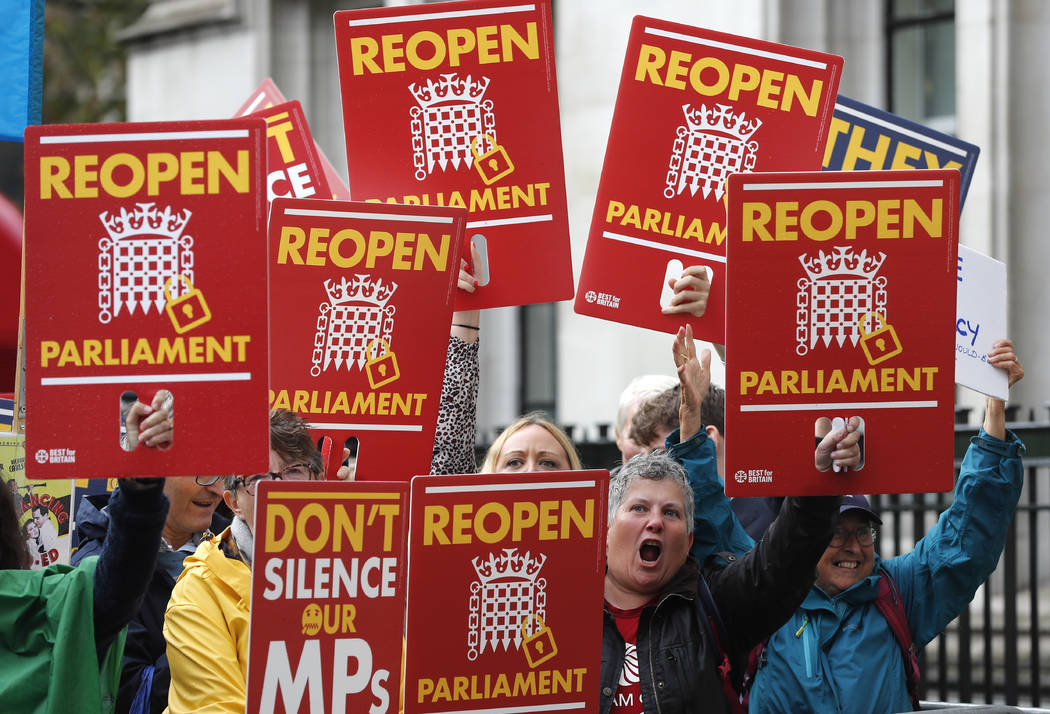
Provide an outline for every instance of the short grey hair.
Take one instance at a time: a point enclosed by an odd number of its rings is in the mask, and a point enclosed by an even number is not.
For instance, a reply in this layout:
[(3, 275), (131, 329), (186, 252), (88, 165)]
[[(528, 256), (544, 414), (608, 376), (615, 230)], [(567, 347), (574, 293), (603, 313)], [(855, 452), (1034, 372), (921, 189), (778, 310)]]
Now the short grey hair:
[(692, 489), (689, 483), (685, 469), (675, 460), (659, 450), (649, 454), (638, 454), (625, 463), (610, 480), (608, 507), (608, 521), (611, 525), (630, 487), (640, 478), (657, 481), (669, 479), (677, 483), (682, 492), (684, 515), (688, 532), (693, 533), (695, 508)]

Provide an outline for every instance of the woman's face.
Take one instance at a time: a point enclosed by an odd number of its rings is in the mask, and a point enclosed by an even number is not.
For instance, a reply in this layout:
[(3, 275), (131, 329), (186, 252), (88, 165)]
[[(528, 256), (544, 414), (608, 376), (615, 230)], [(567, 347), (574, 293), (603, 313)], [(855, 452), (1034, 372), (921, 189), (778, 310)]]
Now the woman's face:
[(34, 520), (31, 519), (25, 522), (25, 532), (27, 537), (30, 538), (35, 539), (39, 537), (39, 530)]
[(495, 466), (495, 472), (534, 472), (570, 470), (569, 458), (563, 447), (548, 430), (537, 424), (531, 424), (519, 430), (506, 439), (501, 450)]

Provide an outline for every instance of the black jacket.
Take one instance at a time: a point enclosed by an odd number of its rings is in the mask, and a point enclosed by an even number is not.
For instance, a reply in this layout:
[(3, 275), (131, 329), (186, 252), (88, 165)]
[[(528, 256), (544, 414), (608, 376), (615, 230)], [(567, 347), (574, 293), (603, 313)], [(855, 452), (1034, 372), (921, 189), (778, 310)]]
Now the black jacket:
[[(840, 497), (790, 498), (767, 534), (751, 551), (723, 568), (707, 567), (703, 572), (728, 632), (729, 643), (722, 643), (734, 661), (734, 672), (741, 672), (749, 650), (783, 625), (804, 599), (815, 579), (815, 566), (826, 549), (838, 512)], [(722, 657), (706, 622), (701, 622), (696, 602), (700, 569), (691, 556), (660, 594), (656, 605), (644, 609), (638, 622), (637, 649), (641, 693), (645, 712), (667, 714), (702, 712), (731, 712), (716, 668)], [(604, 616), (601, 673), (600, 714), (608, 714), (612, 706), (624, 660), (625, 646), (612, 614), (606, 609)]]
[(741, 525), (751, 538), (756, 541), (760, 540), (764, 532), (776, 517), (785, 498), (781, 497), (734, 497), (731, 502), (731, 507)]
[[(122, 714), (128, 712), (139, 688), (143, 672), (149, 664), (155, 667), (150, 699), (150, 711), (154, 714), (161, 714), (167, 706), (167, 694), (170, 682), (163, 631), (164, 614), (175, 582), (164, 566), (161, 558), (157, 558), (155, 566), (151, 563), (153, 571), (140, 608), (129, 624), (124, 653), (116, 712)], [(109, 494), (96, 494), (82, 499), (76, 511), (76, 527), (80, 545), (70, 560), (75, 566), (82, 558), (99, 553), (109, 520)], [(213, 514), (211, 529), (214, 533), (221, 533), (230, 522), (218, 514)], [(175, 554), (160, 554), (170, 557)]]

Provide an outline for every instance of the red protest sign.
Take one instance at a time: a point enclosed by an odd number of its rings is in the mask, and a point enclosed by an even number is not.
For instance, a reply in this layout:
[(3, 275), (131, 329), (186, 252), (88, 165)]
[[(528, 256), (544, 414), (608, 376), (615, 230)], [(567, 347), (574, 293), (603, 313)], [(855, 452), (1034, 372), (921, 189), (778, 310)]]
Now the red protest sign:
[[(281, 92), (271, 78), (265, 78), (249, 98), (235, 113), (235, 117), (245, 116), (274, 106), (288, 101)], [(349, 200), (350, 196), (345, 180), (338, 173), (324, 153), (320, 146), (314, 141), (314, 147), (319, 158), (329, 189), (332, 199)]]
[[(27, 403), (31, 403), (27, 472), (31, 478), (145, 476), (257, 472), (267, 469), (269, 444), (266, 393), (268, 369), (267, 305), (257, 297), (266, 291), (264, 123), (259, 118), (194, 122), (30, 127), (26, 135), (26, 278)], [(148, 405), (161, 387), (170, 390), (179, 417), (173, 447), (165, 452), (141, 446), (128, 454), (121, 447), (126, 412), (135, 397)]]
[(267, 155), (267, 195), (270, 202), (279, 197), (308, 198), (312, 197), (327, 198), (330, 194), (325, 174), (318, 151), (310, 133), (300, 104), (297, 100), (275, 105), (256, 111), (251, 115), (263, 117), (267, 123), (268, 150)]
[(396, 712), (400, 682), (404, 604), (404, 561), (408, 500), (408, 483), (381, 483), (268, 481), (258, 485), (252, 592), (246, 711), (280, 714), (369, 711)]
[(539, 711), (566, 709), (597, 712), (600, 675), (601, 603), (604, 585), (608, 476), (606, 471), (526, 474), (417, 477), (412, 480), (404, 708), (405, 714), (473, 711), (478, 712)]
[(459, 252), (466, 213), (462, 209), (277, 198), (272, 205), (270, 221), (270, 301), (274, 340), (271, 350), (271, 407), (293, 410), (308, 421), (315, 436), (331, 435), (336, 457), (330, 460), (329, 473), (333, 477), (348, 437), (358, 437), (357, 479), (403, 479), (429, 472), (459, 263)]
[[(741, 445), (730, 439), (726, 459), (726, 493), (741, 496), (949, 491), (953, 482), (954, 341), (960, 172), (953, 170), (746, 174), (729, 178), (728, 282), (729, 291), (726, 432), (755, 435)], [(862, 467), (846, 473), (817, 470), (813, 453), (816, 440), (850, 417), (862, 418)]]
[(480, 250), (481, 265), (473, 267), (480, 283), (475, 293), (457, 296), (458, 310), (556, 301), (570, 298), (573, 292), (550, 8), (548, 0), (524, 4), (509, 0), (468, 0), (461, 2), (342, 11), (335, 14), (335, 28), (352, 195), (357, 200), (456, 206), (470, 210), (466, 235)]
[(820, 169), (843, 61), (842, 57), (636, 16), (629, 41), (575, 303), (577, 313), (673, 333), (681, 326), (684, 315), (664, 315), (674, 291), (666, 284), (692, 266), (706, 266), (712, 283), (703, 317), (688, 317), (698, 338), (719, 343), (725, 342), (725, 180), (735, 172)]

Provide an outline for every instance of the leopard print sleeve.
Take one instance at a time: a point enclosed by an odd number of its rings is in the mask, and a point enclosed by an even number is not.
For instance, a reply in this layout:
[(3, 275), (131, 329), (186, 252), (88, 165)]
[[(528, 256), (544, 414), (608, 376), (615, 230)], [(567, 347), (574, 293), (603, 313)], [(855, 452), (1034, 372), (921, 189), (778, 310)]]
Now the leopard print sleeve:
[(430, 472), (434, 475), (477, 473), (477, 466), (474, 452), (479, 380), (479, 342), (468, 343), (450, 334)]

